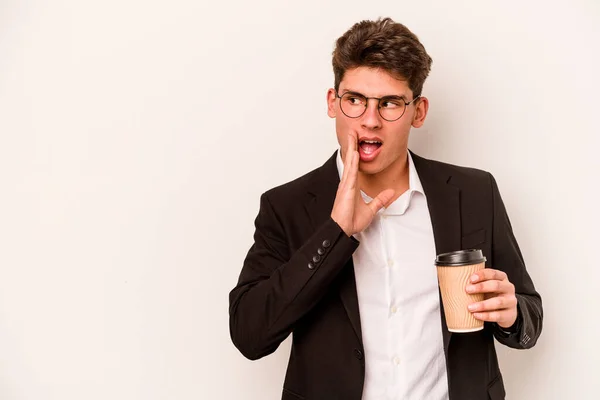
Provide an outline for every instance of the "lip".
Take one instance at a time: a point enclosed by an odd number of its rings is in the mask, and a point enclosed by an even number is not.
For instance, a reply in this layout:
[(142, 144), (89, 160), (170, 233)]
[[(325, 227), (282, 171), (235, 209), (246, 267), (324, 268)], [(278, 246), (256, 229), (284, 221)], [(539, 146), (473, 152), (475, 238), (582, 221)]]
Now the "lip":
[(362, 136), (358, 138), (358, 143), (359, 145), (361, 141), (377, 141), (382, 143), (383, 145), (383, 140), (380, 138), (376, 136), (370, 137), (364, 136)]
[[(374, 160), (378, 155), (381, 151), (383, 144), (382, 144), (373, 152), (368, 154), (363, 151), (361, 146), (359, 144), (358, 146), (358, 150), (360, 158), (360, 161), (365, 162), (370, 162)], [(366, 140), (377, 140), (381, 141), (378, 139), (363, 139)]]

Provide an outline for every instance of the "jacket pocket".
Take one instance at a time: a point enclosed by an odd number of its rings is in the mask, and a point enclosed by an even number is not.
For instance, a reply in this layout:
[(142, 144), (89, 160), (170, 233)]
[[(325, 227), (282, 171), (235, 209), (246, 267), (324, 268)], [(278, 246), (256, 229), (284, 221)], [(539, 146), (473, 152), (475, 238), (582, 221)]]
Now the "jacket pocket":
[(502, 376), (498, 375), (488, 386), (488, 395), (490, 400), (504, 400), (506, 395), (503, 383)]
[(461, 245), (463, 250), (474, 248), (478, 245), (484, 243), (486, 238), (486, 229), (481, 229), (474, 232), (462, 236), (461, 241)]
[(282, 400), (306, 400), (305, 397), (298, 394), (285, 388), (283, 388)]

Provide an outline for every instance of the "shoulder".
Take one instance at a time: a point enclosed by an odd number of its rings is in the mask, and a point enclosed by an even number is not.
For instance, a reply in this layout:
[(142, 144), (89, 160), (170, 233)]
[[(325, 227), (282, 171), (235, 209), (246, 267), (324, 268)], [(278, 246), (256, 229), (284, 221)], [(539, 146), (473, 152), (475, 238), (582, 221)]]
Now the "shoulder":
[(486, 186), (489, 188), (493, 178), (490, 172), (481, 169), (454, 164), (428, 159), (415, 154), (411, 152), (415, 165), (421, 166), (421, 169), (427, 169), (427, 172), (439, 177), (447, 179), (449, 183), (455, 186), (465, 187), (474, 186)]
[(266, 191), (262, 196), (263, 200), (267, 200), (272, 204), (289, 206), (305, 202), (308, 198), (312, 198), (313, 194), (324, 190), (330, 191), (332, 187), (335, 193), (339, 182), (339, 178), (335, 159), (336, 153), (334, 153), (324, 164), (316, 168), (297, 178), (274, 187)]

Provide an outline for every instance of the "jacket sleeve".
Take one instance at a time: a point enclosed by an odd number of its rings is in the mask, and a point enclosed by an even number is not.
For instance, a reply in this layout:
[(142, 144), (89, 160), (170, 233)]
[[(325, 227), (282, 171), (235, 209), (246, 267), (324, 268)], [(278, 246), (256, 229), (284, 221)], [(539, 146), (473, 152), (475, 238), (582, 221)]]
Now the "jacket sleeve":
[(518, 317), (515, 325), (508, 330), (504, 330), (496, 324), (494, 334), (499, 342), (513, 348), (520, 349), (525, 349), (533, 347), (541, 334), (543, 315), (541, 295), (535, 290), (534, 285), (526, 269), (524, 261), (516, 240), (496, 182), (490, 173), (490, 178), (493, 201), (492, 261), (492, 267), (506, 272), (510, 281), (514, 284), (518, 305)]
[(230, 333), (233, 343), (245, 357), (253, 360), (258, 359), (275, 351), (279, 345), (292, 331), (296, 322), (312, 309), (326, 293), (331, 283), (343, 268), (358, 246), (358, 240), (346, 235), (336, 222), (329, 217), (300, 248), (291, 254), (286, 238), (285, 231), (266, 193), (261, 196), (259, 213), (255, 221), (254, 243), (245, 258), (237, 286), (230, 292), (229, 301)]

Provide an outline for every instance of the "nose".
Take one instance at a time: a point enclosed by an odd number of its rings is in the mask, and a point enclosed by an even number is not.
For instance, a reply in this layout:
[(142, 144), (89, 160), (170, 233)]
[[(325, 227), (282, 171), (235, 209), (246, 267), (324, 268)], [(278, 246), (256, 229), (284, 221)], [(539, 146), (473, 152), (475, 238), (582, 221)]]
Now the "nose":
[(368, 129), (376, 129), (380, 128), (382, 123), (380, 114), (378, 109), (379, 103), (377, 99), (368, 99), (367, 102), (367, 107), (364, 113), (361, 118), (361, 124), (363, 128)]

